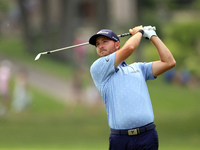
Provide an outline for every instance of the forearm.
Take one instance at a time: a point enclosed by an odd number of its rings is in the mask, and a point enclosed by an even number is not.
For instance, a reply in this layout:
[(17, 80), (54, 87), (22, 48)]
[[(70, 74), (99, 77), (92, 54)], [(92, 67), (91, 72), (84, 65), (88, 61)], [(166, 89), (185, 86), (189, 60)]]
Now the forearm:
[(176, 62), (173, 56), (169, 50), (161, 40), (156, 36), (152, 36), (151, 39), (152, 42), (156, 48), (158, 52), (160, 59), (160, 60), (153, 62), (152, 69), (153, 76), (155, 77), (162, 74), (163, 73), (172, 68), (176, 65)]
[(122, 62), (128, 58), (138, 47), (140, 43), (142, 38), (142, 35), (139, 31), (138, 33), (136, 32), (133, 36), (129, 38), (122, 48), (116, 52), (115, 61), (115, 67), (116, 67)]
[(152, 36), (151, 39), (152, 42), (156, 48), (158, 52), (160, 59), (160, 61), (168, 63), (174, 63), (175, 61), (174, 57), (173, 56), (170, 51), (166, 46), (160, 39), (160, 38), (156, 36)]
[(125, 52), (126, 50), (128, 54), (129, 52), (129, 56), (137, 49), (140, 43), (142, 38), (142, 34), (139, 32), (137, 33), (126, 41), (126, 42), (122, 48)]

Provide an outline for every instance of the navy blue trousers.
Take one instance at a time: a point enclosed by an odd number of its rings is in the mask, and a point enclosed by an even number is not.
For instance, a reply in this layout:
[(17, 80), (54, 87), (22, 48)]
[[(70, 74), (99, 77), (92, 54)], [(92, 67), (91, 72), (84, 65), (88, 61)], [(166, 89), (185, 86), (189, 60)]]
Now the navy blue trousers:
[(154, 129), (149, 131), (148, 131), (135, 136), (123, 135), (118, 135), (110, 134), (109, 141), (109, 150), (158, 150), (158, 137), (156, 129)]

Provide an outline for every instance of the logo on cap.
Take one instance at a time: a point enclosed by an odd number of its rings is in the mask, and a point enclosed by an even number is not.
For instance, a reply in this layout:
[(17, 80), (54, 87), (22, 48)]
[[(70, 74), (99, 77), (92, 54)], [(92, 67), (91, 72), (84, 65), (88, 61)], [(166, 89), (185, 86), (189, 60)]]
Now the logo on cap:
[(117, 41), (119, 41), (116, 37), (112, 36), (112, 40), (113, 39)]
[(109, 34), (109, 32), (104, 31), (100, 31), (96, 34)]

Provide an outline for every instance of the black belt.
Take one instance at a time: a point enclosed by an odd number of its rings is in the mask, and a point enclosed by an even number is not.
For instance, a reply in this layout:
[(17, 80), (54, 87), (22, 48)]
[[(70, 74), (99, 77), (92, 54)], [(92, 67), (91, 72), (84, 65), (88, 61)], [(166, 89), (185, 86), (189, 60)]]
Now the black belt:
[(125, 130), (111, 129), (110, 128), (111, 134), (124, 135), (128, 135), (133, 136), (131, 135), (136, 135), (146, 132), (155, 128), (157, 126), (153, 123), (149, 123), (151, 124), (148, 124), (144, 126), (137, 128)]

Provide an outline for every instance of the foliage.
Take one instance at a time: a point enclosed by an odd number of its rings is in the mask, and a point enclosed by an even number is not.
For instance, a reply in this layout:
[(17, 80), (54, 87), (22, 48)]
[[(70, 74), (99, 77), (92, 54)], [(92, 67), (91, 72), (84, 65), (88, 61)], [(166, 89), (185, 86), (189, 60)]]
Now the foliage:
[(8, 11), (9, 7), (8, 3), (2, 0), (0, 0), (0, 12), (3, 13)]
[(167, 26), (165, 29), (164, 33), (166, 37), (166, 44), (169, 45), (170, 51), (171, 49), (173, 53), (174, 51), (174, 56), (177, 62), (177, 67), (181, 67), (185, 66), (186, 67), (192, 72), (198, 76), (200, 77), (200, 69), (197, 67), (196, 67), (200, 62), (200, 44), (199, 46), (200, 40), (200, 30), (199, 25), (200, 27), (200, 22), (188, 22), (186, 23), (171, 23), (173, 24)]
[(140, 7), (146, 10), (147, 9), (152, 10), (150, 11), (156, 10), (157, 6), (158, 8), (160, 4), (165, 6), (166, 7), (170, 10), (178, 10), (192, 8), (190, 9), (197, 8), (198, 8), (199, 4), (199, 0), (163, 0), (165, 1), (154, 0), (148, 1), (150, 0), (138, 0), (138, 3)]
[(198, 11), (200, 8), (200, 1), (198, 0), (194, 3), (194, 9), (195, 7)]
[(192, 6), (194, 3), (198, 1), (199, 0), (169, 0), (167, 1), (166, 2), (166, 3), (170, 9), (177, 9), (175, 10), (180, 9), (186, 9), (187, 8), (188, 10), (188, 7)]
[[(200, 27), (200, 22), (187, 22), (183, 23), (171, 23), (164, 27), (162, 31), (163, 35), (164, 35), (162, 39), (167, 46), (170, 50), (175, 58), (177, 63), (176, 68), (179, 69), (183, 67), (185, 67), (190, 70), (193, 74), (199, 77), (200, 77), (200, 70), (197, 66), (200, 62), (200, 34), (199, 35), (200, 31), (199, 25)], [(147, 61), (150, 61), (159, 59), (157, 52), (154, 47), (150, 42), (145, 42), (144, 53), (145, 56)]]

